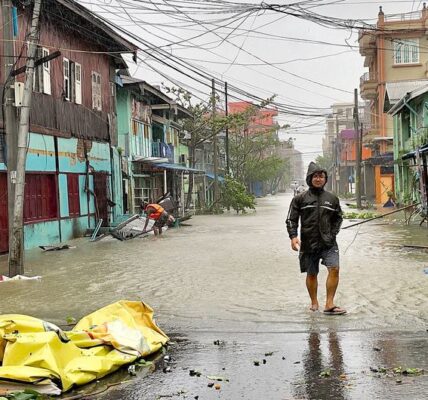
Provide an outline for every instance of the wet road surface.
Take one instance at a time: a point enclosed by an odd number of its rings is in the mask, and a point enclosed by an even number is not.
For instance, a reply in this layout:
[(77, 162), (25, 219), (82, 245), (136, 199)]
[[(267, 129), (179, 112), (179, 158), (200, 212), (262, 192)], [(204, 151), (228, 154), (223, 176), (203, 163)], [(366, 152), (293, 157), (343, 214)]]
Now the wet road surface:
[[(427, 376), (393, 376), (392, 367), (428, 368), (427, 324), (428, 276), (423, 273), (428, 266), (428, 252), (401, 248), (403, 244), (424, 245), (428, 244), (428, 229), (374, 221), (341, 232), (338, 241), (341, 252), (341, 280), (335, 302), (348, 310), (348, 316), (332, 317), (308, 311), (309, 304), (303, 277), (299, 272), (297, 254), (291, 250), (284, 222), (291, 196), (279, 195), (258, 200), (257, 212), (244, 215), (197, 216), (188, 221), (188, 226), (167, 232), (162, 239), (148, 238), (119, 242), (114, 238), (90, 244), (86, 238), (70, 242), (76, 249), (47, 253), (34, 250), (27, 253), (26, 275), (42, 275), (42, 281), (24, 281), (1, 284), (1, 313), (25, 313), (63, 326), (68, 316), (76, 319), (118, 299), (141, 299), (153, 307), (158, 324), (176, 342), (168, 351), (175, 361), (171, 366), (172, 373), (163, 373), (162, 368), (144, 378), (140, 374), (129, 382), (98, 397), (108, 399), (156, 399), (159, 395), (206, 399), (299, 399), (424, 398), (428, 390)], [(230, 382), (219, 382), (221, 389), (208, 388), (207, 377), (190, 377), (189, 369), (199, 370), (204, 375), (220, 375), (228, 378)], [(321, 268), (319, 294), (322, 305), (326, 272)], [(369, 368), (383, 367), (387, 372), (375, 373)], [(214, 340), (221, 340), (221, 345), (213, 345)], [(0, 266), (5, 273), (5, 261)]]

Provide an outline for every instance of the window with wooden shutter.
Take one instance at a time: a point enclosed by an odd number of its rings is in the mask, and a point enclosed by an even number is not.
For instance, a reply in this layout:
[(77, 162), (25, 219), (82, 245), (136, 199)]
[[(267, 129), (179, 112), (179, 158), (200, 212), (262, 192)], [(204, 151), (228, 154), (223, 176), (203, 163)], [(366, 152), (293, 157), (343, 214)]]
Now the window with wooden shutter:
[(82, 104), (82, 91), (81, 87), (82, 75), (81, 65), (79, 63), (75, 63), (75, 100), (76, 104)]
[[(38, 92), (43, 92), (43, 67), (44, 66), (40, 65), (36, 67), (35, 67), (33, 71), (33, 91)], [(43, 51), (41, 47), (37, 47), (36, 52), (36, 59), (40, 59), (43, 55)]]
[(75, 102), (76, 95), (75, 88), (75, 63), (72, 61), (70, 61), (70, 75), (69, 73), (70, 81), (70, 101)]
[(27, 223), (32, 222), (43, 221), (56, 219), (58, 216), (56, 176), (53, 174), (27, 174), (25, 181), (24, 221)]
[(93, 109), (98, 111), (102, 111), (102, 107), (101, 86), (101, 77), (99, 73), (92, 71), (91, 75), (92, 87), (92, 105)]
[(70, 61), (64, 57), (63, 62), (63, 68), (64, 82), (63, 87), (64, 99), (70, 101)]
[[(41, 67), (42, 68), (42, 72), (43, 84), (42, 82), (43, 87), (41, 91), (46, 94), (51, 95), (51, 80), (50, 63), (48, 60), (46, 63), (45, 61)], [(42, 57), (47, 57), (49, 54), (49, 50), (45, 48), (42, 48)]]
[(68, 199), (69, 212), (69, 216), (72, 217), (80, 216), (80, 202), (79, 179), (79, 174), (68, 174), (67, 177)]
[(98, 73), (97, 76), (97, 110), (101, 111), (102, 110), (101, 95), (101, 77)]

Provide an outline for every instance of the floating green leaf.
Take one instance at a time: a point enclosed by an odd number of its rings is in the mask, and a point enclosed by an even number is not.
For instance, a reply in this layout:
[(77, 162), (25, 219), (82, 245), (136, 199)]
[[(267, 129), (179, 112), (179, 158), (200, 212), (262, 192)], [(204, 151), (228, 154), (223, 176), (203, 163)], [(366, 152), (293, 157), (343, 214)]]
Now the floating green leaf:
[(319, 377), (323, 378), (330, 377), (331, 375), (331, 370), (329, 369), (327, 369), (323, 371), (319, 374)]

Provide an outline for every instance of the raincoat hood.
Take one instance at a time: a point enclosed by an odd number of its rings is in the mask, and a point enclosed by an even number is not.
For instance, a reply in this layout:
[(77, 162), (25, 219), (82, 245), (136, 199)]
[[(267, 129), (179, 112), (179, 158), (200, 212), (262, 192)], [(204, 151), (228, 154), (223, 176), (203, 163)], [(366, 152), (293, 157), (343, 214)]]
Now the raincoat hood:
[(318, 165), (314, 162), (310, 162), (307, 173), (306, 180), (307, 185), (311, 188), (313, 188), (312, 181), (312, 177), (315, 172), (324, 172), (326, 177), (326, 182), (327, 184), (328, 176), (327, 171), (323, 168)]

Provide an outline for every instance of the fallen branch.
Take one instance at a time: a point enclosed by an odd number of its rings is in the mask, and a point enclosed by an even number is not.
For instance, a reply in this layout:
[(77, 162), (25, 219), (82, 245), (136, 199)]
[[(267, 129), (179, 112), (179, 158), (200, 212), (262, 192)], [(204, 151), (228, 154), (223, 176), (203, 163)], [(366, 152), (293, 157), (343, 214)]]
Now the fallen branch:
[(408, 248), (423, 249), (428, 249), (428, 246), (420, 245), (401, 245), (400, 247)]
[(382, 218), (389, 215), (399, 212), (412, 207), (419, 205), (420, 203), (418, 202), (398, 209), (384, 214), (383, 215), (379, 215), (375, 217), (371, 218), (352, 224), (345, 227), (341, 228), (342, 230), (345, 229), (359, 225), (376, 219)]

